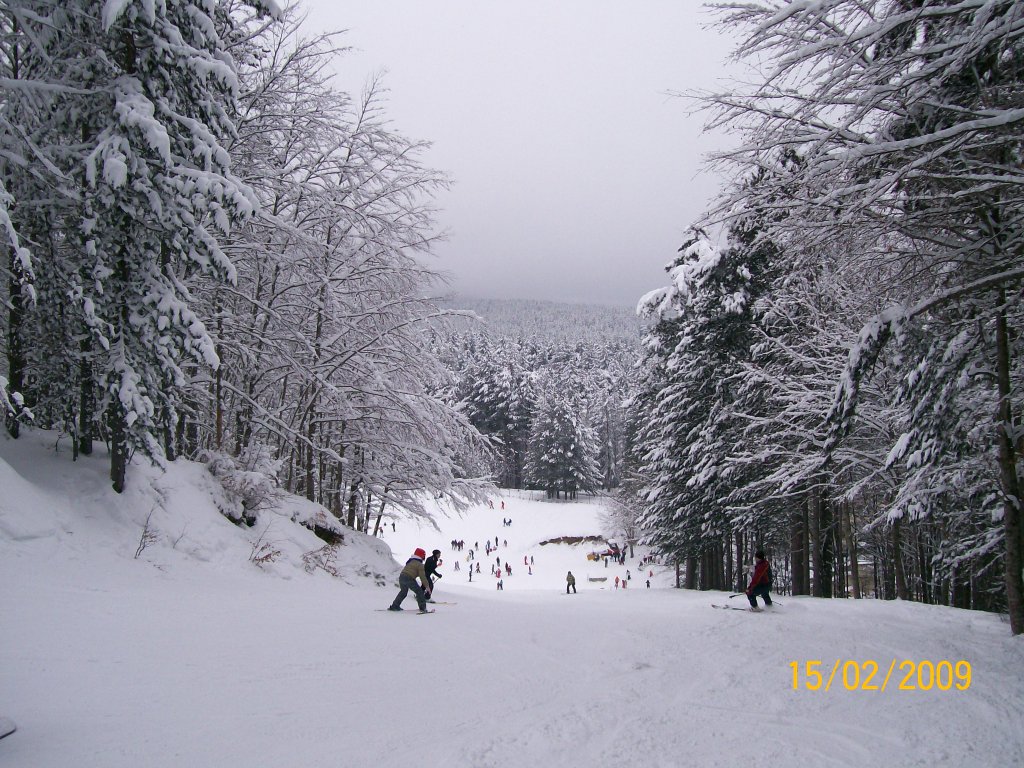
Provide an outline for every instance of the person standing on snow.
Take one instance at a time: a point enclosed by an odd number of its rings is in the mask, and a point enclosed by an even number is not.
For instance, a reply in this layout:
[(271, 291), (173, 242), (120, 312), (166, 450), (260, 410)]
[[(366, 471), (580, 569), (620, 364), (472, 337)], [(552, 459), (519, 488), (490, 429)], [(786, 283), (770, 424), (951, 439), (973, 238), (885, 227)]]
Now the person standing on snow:
[(765, 557), (765, 553), (759, 549), (755, 554), (756, 564), (749, 584), (746, 593), (752, 610), (759, 610), (756, 599), (760, 595), (763, 599), (766, 607), (770, 607), (772, 603), (770, 596), (771, 576), (770, 564)]
[(571, 572), (572, 571), (568, 571), (566, 579), (567, 583), (566, 593), (570, 595), (570, 588), (572, 589), (572, 593), (576, 594), (575, 578)]
[[(421, 613), (427, 613), (426, 601), (430, 596), (429, 582), (424, 568), (425, 552), (422, 548), (417, 548), (407, 562), (399, 576), (399, 582), (400, 590), (392, 604), (388, 609), (392, 611), (402, 611), (401, 604), (411, 589), (414, 593)], [(417, 584), (417, 577), (423, 586)]]
[[(424, 568), (429, 584), (429, 592), (433, 592), (436, 579), (442, 578), (442, 574), (437, 571), (437, 566), (441, 564), (440, 555), (440, 550), (435, 549), (430, 556), (424, 562)], [(435, 602), (432, 598), (428, 598), (428, 602)]]

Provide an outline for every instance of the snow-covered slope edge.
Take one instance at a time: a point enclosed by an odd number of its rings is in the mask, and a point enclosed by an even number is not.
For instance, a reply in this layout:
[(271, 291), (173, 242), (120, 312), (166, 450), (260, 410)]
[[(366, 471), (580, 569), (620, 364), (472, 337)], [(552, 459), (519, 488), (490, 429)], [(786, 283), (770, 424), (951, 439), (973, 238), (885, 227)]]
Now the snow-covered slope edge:
[[(50, 431), (26, 430), (17, 441), (4, 434), (0, 439), (0, 549), (30, 556), (51, 556), (62, 549), (90, 558), (103, 553), (119, 559), (136, 559), (166, 570), (191, 560), (219, 569), (256, 569), (288, 578), (329, 570), (346, 582), (383, 584), (394, 579), (395, 563), (390, 549), (383, 541), (348, 529), (342, 530), (322, 506), (288, 494), (280, 494), (257, 512), (255, 526), (236, 525), (220, 512), (234, 505), (221, 484), (204, 465), (182, 459), (157, 468), (144, 458), (136, 457), (130, 468), (125, 493), (115, 494), (108, 479), (108, 458), (102, 446), (93, 456), (84, 456), (73, 462), (68, 440)], [(330, 552), (310, 528), (314, 524), (341, 532), (343, 543)]]

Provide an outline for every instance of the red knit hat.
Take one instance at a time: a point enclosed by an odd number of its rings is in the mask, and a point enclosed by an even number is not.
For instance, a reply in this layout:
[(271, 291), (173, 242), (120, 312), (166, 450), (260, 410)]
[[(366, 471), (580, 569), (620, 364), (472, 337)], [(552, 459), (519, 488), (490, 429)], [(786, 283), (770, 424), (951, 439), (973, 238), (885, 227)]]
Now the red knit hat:
[(421, 560), (426, 558), (425, 557), (425, 551), (421, 548), (417, 548), (414, 552), (414, 556), (420, 558)]

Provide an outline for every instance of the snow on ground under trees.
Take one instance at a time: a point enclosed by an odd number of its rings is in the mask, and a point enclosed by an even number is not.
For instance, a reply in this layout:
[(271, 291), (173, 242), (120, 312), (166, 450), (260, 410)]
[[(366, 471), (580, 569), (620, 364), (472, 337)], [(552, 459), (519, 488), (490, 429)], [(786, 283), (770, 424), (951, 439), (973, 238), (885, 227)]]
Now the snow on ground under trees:
[[(635, 557), (620, 567), (585, 560), (593, 545), (540, 544), (544, 539), (605, 534), (596, 502), (555, 504), (512, 491), (462, 517), (438, 515), (439, 532), (399, 517), (381, 541), (353, 533), (330, 566), (340, 576), (305, 572), (302, 555), (319, 549), (323, 542), (289, 520), (312, 513), (307, 502), (291, 499), (278, 511), (263, 511), (255, 528), (238, 528), (217, 512), (223, 496), (204, 467), (180, 461), (162, 471), (135, 462), (122, 497), (109, 490), (106, 455), (71, 462), (69, 448), (52, 434), (33, 432), (16, 441), (0, 439), (0, 713), (18, 723), (18, 731), (0, 742), (0, 764), (8, 768), (207, 766), (226, 768), (262, 766), (645, 766), (1004, 766), (1024, 764), (1024, 643), (999, 616), (918, 604), (781, 597), (776, 613), (711, 610), (710, 603), (739, 604), (743, 598), (673, 589), (672, 568), (655, 566), (650, 590)], [(841, 671), (828, 690), (793, 689), (792, 661), (821, 660), (825, 678), (836, 660), (875, 661), (884, 671), (892, 660), (971, 662), (969, 690), (898, 690), (895, 674), (885, 691), (845, 690)], [(415, 546), (442, 550), (441, 580), (436, 615), (417, 616), (411, 595), (404, 614), (386, 613), (400, 565)], [(452, 553), (452, 538), (472, 543), (497, 536), (502, 544), (468, 584), (466, 552)], [(488, 567), (498, 555), (514, 569), (499, 592)], [(281, 554), (261, 568), (249, 560), (265, 544)], [(575, 573), (579, 595), (565, 596), (565, 573)], [(633, 578), (625, 591), (611, 585), (629, 569)], [(148, 516), (152, 537), (137, 557)], [(533, 576), (523, 566), (523, 556), (534, 556)]]

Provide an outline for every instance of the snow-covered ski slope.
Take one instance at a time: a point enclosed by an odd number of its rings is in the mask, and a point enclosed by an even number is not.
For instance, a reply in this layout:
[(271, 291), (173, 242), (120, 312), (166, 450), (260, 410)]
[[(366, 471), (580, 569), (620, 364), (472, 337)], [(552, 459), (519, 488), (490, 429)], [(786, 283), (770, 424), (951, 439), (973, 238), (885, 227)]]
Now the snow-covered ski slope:
[[(600, 511), (590, 503), (558, 505), (506, 494), (506, 510), (475, 509), (464, 517), (438, 517), (439, 532), (400, 519), (385, 537), (397, 560), (367, 537), (354, 535), (336, 563), (341, 578), (301, 570), (301, 553), (317, 548), (318, 541), (280, 516), (261, 518), (260, 530), (235, 528), (215, 512), (216, 493), (197, 466), (177, 463), (165, 473), (135, 464), (124, 497), (108, 491), (105, 458), (52, 457), (53, 437), (33, 435), (16, 443), (0, 439), (0, 714), (17, 721), (18, 731), (0, 742), (0, 765), (9, 768), (214, 766), (221, 768), (344, 766), (644, 766), (1024, 766), (1024, 645), (997, 616), (914, 604), (782, 598), (781, 612), (756, 614), (708, 608), (742, 599), (671, 589), (672, 574), (657, 570), (648, 591), (636, 567), (587, 565), (586, 547), (538, 546), (544, 538), (601, 534)], [(792, 661), (821, 660), (825, 678), (836, 659), (887, 664), (892, 660), (969, 661), (973, 672), (969, 690), (900, 690), (893, 679), (885, 691), (847, 690), (834, 679), (830, 690), (793, 689)], [(399, 565), (416, 546), (442, 549), (444, 579), (439, 584), (437, 613), (429, 620), (409, 620), (381, 610), (393, 598)], [(480, 540), (506, 537), (513, 574), (499, 593), (485, 557), (480, 581), (452, 571), (451, 539)], [(247, 560), (267, 520), (266, 538), (283, 553), (264, 571)], [(151, 521), (159, 537), (134, 560), (144, 520), (161, 498)], [(622, 575), (628, 567), (635, 578), (625, 592), (586, 577)], [(580, 594), (566, 597), (564, 576), (572, 568)], [(522, 569), (523, 555), (534, 555), (534, 576)]]

